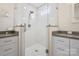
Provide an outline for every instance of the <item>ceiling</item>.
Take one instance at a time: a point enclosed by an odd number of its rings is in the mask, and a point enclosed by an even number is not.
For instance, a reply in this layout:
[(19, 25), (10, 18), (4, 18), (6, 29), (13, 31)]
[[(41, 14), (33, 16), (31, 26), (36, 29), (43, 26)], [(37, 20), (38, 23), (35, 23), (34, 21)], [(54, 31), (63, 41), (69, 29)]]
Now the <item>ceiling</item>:
[(32, 6), (38, 8), (47, 3), (28, 3)]

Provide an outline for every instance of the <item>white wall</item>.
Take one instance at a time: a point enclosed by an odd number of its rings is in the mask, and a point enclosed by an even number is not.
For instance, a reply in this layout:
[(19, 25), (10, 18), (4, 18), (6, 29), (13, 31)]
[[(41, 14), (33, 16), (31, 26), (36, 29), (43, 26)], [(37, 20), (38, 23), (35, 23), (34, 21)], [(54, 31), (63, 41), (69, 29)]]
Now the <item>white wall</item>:
[[(8, 28), (10, 28), (14, 26), (14, 5), (9, 3), (2, 3), (0, 4), (0, 31), (5, 31), (5, 30), (8, 30)], [(8, 13), (8, 17), (3, 16), (7, 13)], [(5, 13), (4, 15), (2, 15), (3, 13)], [(1, 14), (2, 13), (2, 14)]]
[(72, 20), (76, 18), (73, 18), (73, 4), (69, 3), (62, 3), (64, 4), (59, 4), (59, 18), (58, 16), (59, 20), (59, 28), (60, 30), (69, 31), (79, 31), (79, 23), (72, 23)]
[(66, 31), (71, 30), (71, 26), (70, 28), (71, 24), (71, 21), (72, 17), (71, 19), (72, 15), (71, 13), (72, 13), (71, 9), (72, 10), (71, 6), (73, 5), (69, 4), (65, 3), (67, 4), (59, 4), (59, 18), (58, 16), (59, 20), (58, 18), (59, 22), (59, 29), (62, 30), (68, 30)]

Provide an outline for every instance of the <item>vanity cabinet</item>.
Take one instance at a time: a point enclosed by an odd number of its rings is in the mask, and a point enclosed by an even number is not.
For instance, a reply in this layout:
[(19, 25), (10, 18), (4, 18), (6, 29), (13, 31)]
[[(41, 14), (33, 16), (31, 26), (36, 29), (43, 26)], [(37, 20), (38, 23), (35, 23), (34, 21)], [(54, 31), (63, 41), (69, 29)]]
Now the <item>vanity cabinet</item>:
[(0, 56), (18, 56), (18, 36), (12, 36), (10, 37), (6, 37), (0, 38)]
[(53, 36), (53, 55), (56, 56), (68, 56), (69, 54), (69, 39), (67, 38), (59, 37)]
[(52, 37), (53, 41), (53, 55), (56, 56), (79, 56), (79, 40), (77, 39), (68, 38), (64, 37), (54, 36)]

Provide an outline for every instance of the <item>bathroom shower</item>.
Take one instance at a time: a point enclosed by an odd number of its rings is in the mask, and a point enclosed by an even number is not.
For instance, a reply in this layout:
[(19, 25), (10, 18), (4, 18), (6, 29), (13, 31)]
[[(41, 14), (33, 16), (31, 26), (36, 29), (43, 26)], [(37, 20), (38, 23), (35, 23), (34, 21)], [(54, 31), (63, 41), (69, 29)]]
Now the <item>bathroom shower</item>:
[(36, 56), (36, 55), (40, 56), (42, 56), (40, 55), (45, 56), (49, 54), (46, 52), (48, 48), (48, 28), (46, 26), (48, 22), (46, 21), (48, 21), (47, 16), (47, 14), (45, 14), (41, 15), (41, 12), (45, 12), (43, 10), (47, 11), (47, 5), (43, 5), (43, 6), (37, 9), (38, 8), (32, 8), (32, 5), (31, 8), (29, 10), (27, 16), (28, 14), (28, 17), (27, 22), (28, 20), (27, 25), (26, 38), (26, 43), (25, 41), (26, 45), (26, 50), (25, 55), (29, 56), (27, 55), (31, 56), (30, 55)]

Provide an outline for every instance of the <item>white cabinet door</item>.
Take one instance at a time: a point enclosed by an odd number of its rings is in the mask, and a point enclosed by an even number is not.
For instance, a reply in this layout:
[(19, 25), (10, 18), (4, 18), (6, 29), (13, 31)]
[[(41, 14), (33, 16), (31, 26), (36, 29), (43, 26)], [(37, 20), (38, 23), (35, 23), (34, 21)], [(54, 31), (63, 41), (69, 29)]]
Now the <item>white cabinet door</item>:
[(79, 40), (74, 39), (70, 39), (70, 55), (73, 56), (79, 56)]
[(69, 39), (67, 38), (59, 37), (53, 36), (53, 55), (58, 56), (69, 56)]

